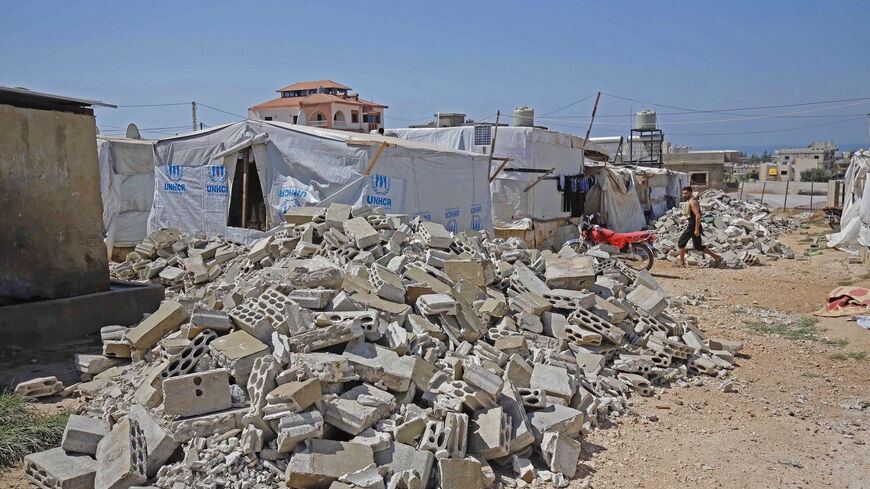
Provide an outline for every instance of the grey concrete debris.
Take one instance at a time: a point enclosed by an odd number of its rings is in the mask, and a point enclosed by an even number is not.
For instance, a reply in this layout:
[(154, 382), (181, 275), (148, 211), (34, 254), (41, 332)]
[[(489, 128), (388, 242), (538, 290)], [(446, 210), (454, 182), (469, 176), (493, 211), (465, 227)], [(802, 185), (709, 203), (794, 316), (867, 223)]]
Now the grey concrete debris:
[[(616, 419), (626, 411), (630, 396), (644, 396), (696, 375), (726, 376), (741, 343), (704, 337), (699, 327), (661, 290), (652, 275), (627, 268), (604, 246), (586, 253), (530, 250), (518, 238), (496, 239), (479, 232), (452, 234), (440, 224), (385, 213), (383, 209), (332, 204), (327, 208), (293, 208), (281, 225), (249, 247), (221, 239), (163, 229), (151, 235), (110, 272), (114, 278), (164, 280), (168, 298), (156, 312), (131, 328), (113, 327), (102, 330), (103, 355), (79, 355), (84, 383), (75, 388), (86, 395), (89, 418), (71, 417), (56, 467), (33, 474), (61, 473), (68, 466), (99, 479), (104, 487), (138, 484), (160, 487), (313, 487), (406, 489), (491, 487), (498, 480), (504, 487), (519, 487), (539, 479), (562, 485), (575, 475), (581, 432), (593, 429), (605, 416)], [(752, 215), (722, 222), (764, 242), (789, 223)], [(27, 395), (51, 395), (62, 388), (54, 378), (23, 382), (17, 389)], [(73, 450), (95, 453), (98, 461), (86, 467), (74, 460)], [(116, 423), (108, 435), (96, 425), (104, 420)], [(747, 204), (727, 203), (750, 213), (760, 213)], [(760, 257), (783, 251), (776, 247), (760, 250)], [(109, 445), (122, 459), (108, 461)], [(96, 467), (105, 459), (112, 473)]]

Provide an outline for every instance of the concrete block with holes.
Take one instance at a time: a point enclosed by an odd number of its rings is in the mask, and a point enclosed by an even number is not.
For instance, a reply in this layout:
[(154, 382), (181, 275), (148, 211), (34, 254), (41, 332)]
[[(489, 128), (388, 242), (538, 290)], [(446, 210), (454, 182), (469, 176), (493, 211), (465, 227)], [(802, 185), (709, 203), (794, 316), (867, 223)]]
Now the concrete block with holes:
[(143, 432), (136, 421), (126, 418), (118, 422), (108, 434), (102, 439), (98, 445), (96, 456), (97, 469), (94, 480), (94, 489), (126, 489), (134, 485), (143, 484), (147, 479), (146, 471), (147, 449), (147, 443)]
[(69, 417), (62, 437), (61, 446), (65, 451), (84, 454), (95, 455), (98, 443), (109, 431), (105, 421), (100, 419), (77, 415), (74, 414)]
[(97, 468), (94, 459), (87, 455), (67, 454), (60, 446), (49, 450), (27, 455), (24, 459), (24, 473), (35, 485), (42, 489), (90, 489), (94, 487), (94, 481)]
[(146, 408), (139, 404), (134, 404), (126, 417), (137, 422), (145, 437), (147, 458), (146, 459), (146, 476), (153, 477), (164, 463), (170, 458), (177, 448), (178, 444), (175, 440), (172, 435), (160, 421)]
[(168, 415), (191, 416), (208, 413), (230, 408), (232, 404), (231, 400), (229, 382), (229, 371), (225, 369), (219, 369), (210, 371), (188, 374), (164, 380), (163, 385), (164, 412)]

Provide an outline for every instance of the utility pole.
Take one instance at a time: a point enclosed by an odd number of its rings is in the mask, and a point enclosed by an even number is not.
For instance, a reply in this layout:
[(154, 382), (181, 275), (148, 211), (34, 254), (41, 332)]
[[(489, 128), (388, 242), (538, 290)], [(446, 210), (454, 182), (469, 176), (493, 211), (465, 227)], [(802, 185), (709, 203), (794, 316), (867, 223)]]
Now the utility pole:
[(492, 176), (492, 170), (491, 170), (497, 134), (499, 123), (500, 114), (500, 110), (497, 110), (497, 114), (496, 121), (494, 129), (491, 140), (491, 146), (489, 155), (488, 166), (488, 177), (491, 182)]
[(197, 131), (197, 120), (196, 107), (196, 103), (194, 100), (192, 103), (191, 101), (192, 107), (192, 123), (193, 131)]

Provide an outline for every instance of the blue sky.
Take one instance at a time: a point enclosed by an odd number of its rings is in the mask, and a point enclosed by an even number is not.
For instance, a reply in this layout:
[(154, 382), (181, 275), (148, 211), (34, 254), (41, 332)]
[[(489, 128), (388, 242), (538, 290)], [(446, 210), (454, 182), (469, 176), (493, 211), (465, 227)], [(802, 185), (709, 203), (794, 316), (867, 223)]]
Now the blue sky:
[[(814, 139), (831, 139), (844, 148), (867, 147), (870, 100), (714, 113), (674, 114), (672, 107), (699, 109), (731, 109), (870, 97), (870, 65), (867, 61), (869, 8), (866, 2), (753, 1), (715, 2), (261, 2), (249, 5), (238, 2), (3, 2), (0, 22), (0, 84), (105, 100), (120, 105), (198, 102), (244, 116), (248, 106), (273, 98), (275, 89), (295, 81), (329, 78), (353, 87), (362, 97), (390, 105), (386, 118), (389, 128), (430, 119), (435, 112), (458, 111), (478, 120), (523, 105), (534, 107), (540, 125), (584, 135), (595, 97), (556, 111), (597, 91), (604, 91), (592, 135), (626, 135), (631, 111), (649, 107), (658, 109), (667, 140), (696, 147), (754, 150), (807, 144)], [(146, 133), (150, 138), (185, 130), (191, 119), (190, 105), (165, 107), (97, 109), (98, 125), (103, 132), (116, 131), (132, 121), (142, 128), (165, 128)], [(198, 118), (209, 126), (236, 120), (232, 115), (201, 107)], [(626, 101), (612, 95), (650, 102)]]

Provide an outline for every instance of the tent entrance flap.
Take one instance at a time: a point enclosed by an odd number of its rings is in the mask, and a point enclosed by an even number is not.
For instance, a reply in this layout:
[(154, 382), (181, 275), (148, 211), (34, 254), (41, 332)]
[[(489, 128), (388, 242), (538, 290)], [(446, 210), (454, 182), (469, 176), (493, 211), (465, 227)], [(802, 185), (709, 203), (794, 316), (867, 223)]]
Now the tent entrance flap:
[(250, 145), (238, 152), (232, 181), (229, 207), (226, 226), (249, 229), (254, 229), (264, 231), (270, 228), (270, 218), (261, 183), (256, 159)]

